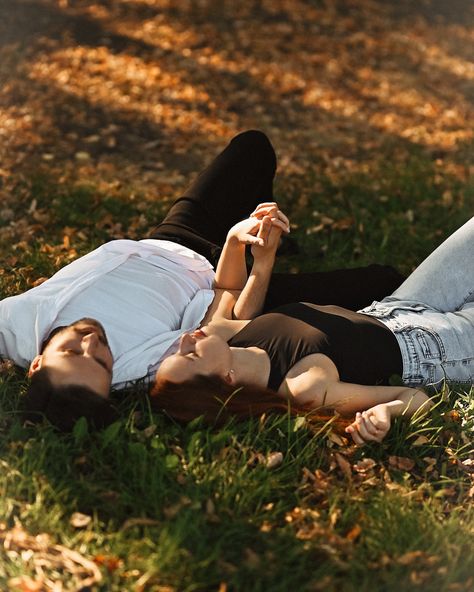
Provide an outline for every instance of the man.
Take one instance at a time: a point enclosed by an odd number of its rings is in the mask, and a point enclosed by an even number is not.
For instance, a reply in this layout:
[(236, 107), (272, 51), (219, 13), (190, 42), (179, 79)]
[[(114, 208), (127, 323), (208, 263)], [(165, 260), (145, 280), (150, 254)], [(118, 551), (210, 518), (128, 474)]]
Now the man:
[[(150, 238), (141, 241), (115, 240), (105, 244), (62, 269), (47, 281), (23, 294), (6, 299), (0, 303), (0, 354), (29, 369), (31, 384), (26, 400), (27, 411), (45, 413), (59, 428), (70, 429), (76, 419), (83, 414), (100, 426), (108, 423), (113, 415), (107, 400), (110, 386), (121, 387), (134, 380), (154, 374), (161, 360), (175, 349), (181, 334), (197, 328), (213, 298), (212, 286), (214, 275), (211, 264), (216, 262), (229, 228), (252, 212), (258, 203), (272, 200), (272, 187), (276, 166), (276, 154), (264, 133), (251, 130), (238, 135), (175, 203), (162, 223), (151, 233)], [(401, 283), (402, 278), (391, 268), (372, 266), (365, 268), (302, 275), (274, 274), (268, 291), (266, 309), (285, 303), (300, 300), (322, 304), (331, 303), (357, 309), (390, 293)]]

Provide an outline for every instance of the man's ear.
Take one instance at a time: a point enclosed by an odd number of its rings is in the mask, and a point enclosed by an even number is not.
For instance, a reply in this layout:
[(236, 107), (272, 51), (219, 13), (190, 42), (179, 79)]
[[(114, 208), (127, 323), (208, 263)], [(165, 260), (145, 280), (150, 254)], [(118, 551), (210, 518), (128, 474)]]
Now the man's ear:
[(43, 359), (43, 355), (41, 354), (36, 356), (35, 357), (29, 366), (28, 375), (30, 377), (41, 368)]

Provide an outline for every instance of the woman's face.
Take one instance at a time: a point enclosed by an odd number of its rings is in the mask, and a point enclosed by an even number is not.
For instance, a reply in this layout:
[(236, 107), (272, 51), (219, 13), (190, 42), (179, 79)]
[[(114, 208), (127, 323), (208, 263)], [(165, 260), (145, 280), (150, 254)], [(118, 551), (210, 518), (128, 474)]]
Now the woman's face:
[(184, 333), (180, 340), (178, 351), (164, 360), (156, 374), (156, 378), (165, 379), (176, 383), (180, 383), (193, 378), (198, 375), (218, 375), (225, 379), (228, 379), (232, 364), (232, 355), (229, 345), (221, 338), (215, 335), (207, 335), (199, 329), (191, 333)]

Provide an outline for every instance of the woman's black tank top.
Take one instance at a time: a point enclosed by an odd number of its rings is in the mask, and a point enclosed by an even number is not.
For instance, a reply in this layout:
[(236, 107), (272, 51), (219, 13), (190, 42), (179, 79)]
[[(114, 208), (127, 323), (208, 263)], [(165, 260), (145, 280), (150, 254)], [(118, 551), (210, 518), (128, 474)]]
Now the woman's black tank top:
[(320, 306), (307, 303), (294, 303), (276, 308), (271, 312), (255, 318), (228, 342), (231, 347), (243, 347), (256, 346), (266, 351), (270, 359), (271, 367), (268, 385), (270, 389), (277, 391), (288, 371), (303, 357), (317, 353), (326, 354), (337, 367), (341, 381), (366, 385), (387, 384), (391, 375), (402, 375), (402, 361), (401, 354), (396, 338), (386, 326), (373, 317), (335, 306)]

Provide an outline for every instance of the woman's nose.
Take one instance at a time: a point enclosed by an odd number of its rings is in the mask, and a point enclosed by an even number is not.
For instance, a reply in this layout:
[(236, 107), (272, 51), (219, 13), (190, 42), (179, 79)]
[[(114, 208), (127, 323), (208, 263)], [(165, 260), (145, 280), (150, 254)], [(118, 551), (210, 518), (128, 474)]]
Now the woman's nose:
[(195, 348), (195, 339), (191, 334), (187, 333), (185, 333), (181, 338), (179, 348), (179, 353), (185, 355), (189, 353), (194, 352)]

